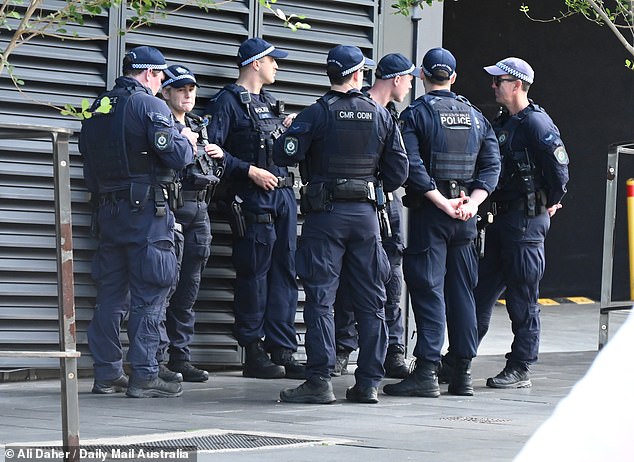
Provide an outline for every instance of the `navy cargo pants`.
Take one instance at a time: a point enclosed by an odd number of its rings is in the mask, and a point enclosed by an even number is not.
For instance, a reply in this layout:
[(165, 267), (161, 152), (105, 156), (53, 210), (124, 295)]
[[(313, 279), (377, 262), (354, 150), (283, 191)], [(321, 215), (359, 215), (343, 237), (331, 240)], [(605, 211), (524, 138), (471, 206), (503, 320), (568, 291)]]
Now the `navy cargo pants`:
[(112, 380), (122, 375), (122, 348), (119, 336), (121, 323), (128, 313), (127, 331), (129, 342), (127, 358), (131, 365), (132, 373), (137, 380), (150, 380), (158, 375), (157, 351), (159, 346), (160, 326), (164, 313), (166, 298), (177, 275), (177, 262), (174, 247), (174, 217), (170, 210), (163, 216), (156, 216), (154, 202), (149, 200), (140, 208), (132, 207), (128, 199), (108, 199), (101, 202), (98, 212), (98, 219), (100, 230), (100, 242), (92, 263), (92, 275), (97, 287), (96, 305), (88, 331), (88, 343), (94, 362), (95, 380)]

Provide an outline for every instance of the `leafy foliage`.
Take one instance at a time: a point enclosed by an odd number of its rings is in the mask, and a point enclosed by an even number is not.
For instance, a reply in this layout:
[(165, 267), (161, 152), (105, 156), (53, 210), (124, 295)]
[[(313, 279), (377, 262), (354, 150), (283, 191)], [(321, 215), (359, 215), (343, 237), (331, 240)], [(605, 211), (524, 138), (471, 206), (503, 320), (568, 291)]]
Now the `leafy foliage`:
[[(233, 0), (187, 0), (183, 3), (172, 8), (166, 0), (65, 0), (57, 10), (44, 8), (44, 0), (1, 0), (0, 5), (0, 33), (8, 32), (9, 41), (0, 44), (0, 76), (6, 72), (19, 92), (26, 97), (20, 88), (24, 83), (14, 72), (9, 60), (15, 49), (37, 37), (50, 37), (62, 40), (108, 40), (107, 36), (81, 37), (73, 27), (85, 25), (85, 19), (107, 14), (109, 8), (129, 8), (133, 13), (128, 17), (127, 30), (117, 31), (121, 35), (135, 29), (153, 24), (157, 19), (165, 17), (187, 6), (195, 6), (206, 11), (210, 8), (216, 8)], [(310, 25), (304, 22), (305, 16), (285, 13), (279, 8), (273, 7), (277, 0), (258, 0), (261, 6), (283, 22), (285, 26), (294, 31), (301, 29), (309, 29)], [(83, 100), (81, 108), (77, 109), (67, 104), (64, 109), (58, 108), (61, 114), (84, 119), (92, 116), (88, 100)]]
[(396, 10), (393, 14), (400, 14), (408, 17), (411, 13), (411, 8), (418, 6), (423, 7), (425, 3), (430, 6), (436, 1), (438, 2), (442, 2), (442, 0), (398, 0), (397, 3), (392, 4), (391, 7)]

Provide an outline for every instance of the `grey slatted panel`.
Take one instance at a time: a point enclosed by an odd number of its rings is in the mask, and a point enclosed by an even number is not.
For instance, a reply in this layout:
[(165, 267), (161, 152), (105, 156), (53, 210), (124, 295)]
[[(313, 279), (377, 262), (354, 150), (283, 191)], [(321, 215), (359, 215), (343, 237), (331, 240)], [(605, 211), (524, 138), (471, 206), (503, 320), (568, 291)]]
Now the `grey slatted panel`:
[[(57, 292), (52, 154), (50, 140), (0, 140), (0, 350), (53, 350), (59, 348)], [(0, 79), (0, 121), (43, 124), (79, 129), (80, 123), (75, 119), (61, 116), (57, 110), (41, 103), (46, 103), (61, 107), (67, 103), (78, 106), (82, 98), (92, 99), (105, 89), (106, 62), (105, 53), (107, 41), (61, 41), (50, 38), (38, 38), (16, 49), (10, 59), (16, 73), (25, 83), (22, 96), (6, 78)], [(75, 144), (71, 148), (71, 182), (72, 194), (76, 296), (79, 339), (78, 349), (86, 354), (85, 331), (93, 306), (85, 301), (94, 295), (94, 287), (88, 276), (90, 269), (90, 257), (96, 243), (86, 236), (89, 220), (86, 191), (83, 187), (81, 165)], [(107, 32), (107, 16), (87, 19), (85, 25), (68, 27), (78, 31), (81, 36), (105, 36)], [(60, 367), (57, 359), (21, 359), (2, 357), (0, 367)], [(43, 10), (57, 9), (67, 2), (47, 1)], [(80, 367), (92, 367), (89, 355), (80, 359)], [(0, 43), (7, 44), (8, 34), (1, 34)]]

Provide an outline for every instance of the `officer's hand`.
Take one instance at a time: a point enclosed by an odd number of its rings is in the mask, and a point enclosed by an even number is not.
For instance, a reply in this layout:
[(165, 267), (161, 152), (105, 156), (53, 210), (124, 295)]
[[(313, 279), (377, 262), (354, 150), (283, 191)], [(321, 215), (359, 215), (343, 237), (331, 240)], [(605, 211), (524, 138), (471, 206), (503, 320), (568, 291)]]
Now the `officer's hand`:
[(557, 203), (547, 209), (549, 216), (549, 217), (553, 217), (557, 211), (557, 210), (562, 208), (563, 206), (562, 204), (558, 203)]
[(189, 127), (186, 127), (182, 129), (181, 134), (185, 136), (190, 142), (195, 149), (198, 140), (199, 134), (192, 131)]
[(215, 159), (221, 159), (224, 157), (224, 153), (223, 149), (219, 146), (215, 144), (206, 144), (204, 147), (205, 152), (211, 157)]
[(285, 118), (282, 123), (286, 128), (290, 127), (290, 126), (297, 115), (296, 113), (292, 113), (285, 117)]
[(259, 168), (254, 166), (250, 166), (248, 172), (248, 177), (258, 186), (266, 190), (274, 190), (278, 183), (277, 177), (267, 170)]
[(478, 210), (478, 206), (477, 202), (470, 200), (472, 199), (461, 190), (460, 196), (452, 201), (456, 201), (457, 205), (457, 217), (462, 220), (466, 221), (476, 215)]

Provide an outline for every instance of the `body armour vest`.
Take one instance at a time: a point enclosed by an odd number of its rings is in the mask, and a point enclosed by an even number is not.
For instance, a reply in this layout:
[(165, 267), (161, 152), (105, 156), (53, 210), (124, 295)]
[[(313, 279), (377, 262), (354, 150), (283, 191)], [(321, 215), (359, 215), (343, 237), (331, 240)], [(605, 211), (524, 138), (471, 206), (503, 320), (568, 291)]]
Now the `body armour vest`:
[(226, 141), (224, 147), (236, 157), (260, 168), (267, 168), (273, 166), (272, 155), (273, 141), (286, 130), (282, 123), (284, 119), (273, 97), (263, 89), (260, 94), (261, 99), (255, 98), (244, 88), (235, 84), (225, 86), (224, 90), (234, 94), (240, 104), (244, 109), (248, 117), (238, 123), (231, 132)]
[(369, 98), (357, 93), (343, 95), (333, 94), (322, 97), (318, 101), (324, 107), (327, 120), (325, 132), (321, 138), (312, 145), (310, 152), (309, 174), (313, 181), (343, 179), (365, 179), (369, 181), (375, 179), (380, 154), (383, 150), (383, 142), (379, 137), (378, 123), (379, 116), (375, 102)]
[(527, 188), (535, 190), (543, 187), (543, 178), (536, 173), (534, 154), (526, 145), (518, 150), (513, 150), (513, 142), (516, 134), (528, 120), (529, 113), (533, 111), (544, 112), (542, 108), (532, 102), (520, 117), (511, 118), (508, 113), (504, 112), (494, 120), (494, 129), (499, 143), (501, 158), (501, 171), (499, 184), (497, 189), (522, 193), (526, 193)]
[(98, 178), (103, 181), (118, 180), (125, 182), (142, 175), (151, 175), (154, 183), (168, 183), (175, 180), (175, 171), (166, 167), (161, 167), (157, 162), (153, 162), (151, 152), (129, 152), (126, 143), (125, 124), (128, 105), (132, 103), (134, 96), (145, 92), (141, 88), (117, 86), (97, 99), (93, 104), (91, 111), (99, 107), (101, 99), (106, 96), (110, 98), (111, 110), (108, 114), (93, 113), (92, 117), (82, 122), (82, 142), (85, 147), (84, 156), (97, 174)]
[(413, 105), (424, 104), (433, 116), (434, 122), (431, 137), (431, 150), (429, 160), (429, 173), (435, 180), (451, 180), (468, 181), (472, 179), (475, 172), (476, 162), (480, 147), (480, 122), (476, 115), (475, 110), (467, 100), (462, 97), (453, 98), (430, 95), (424, 95)]

